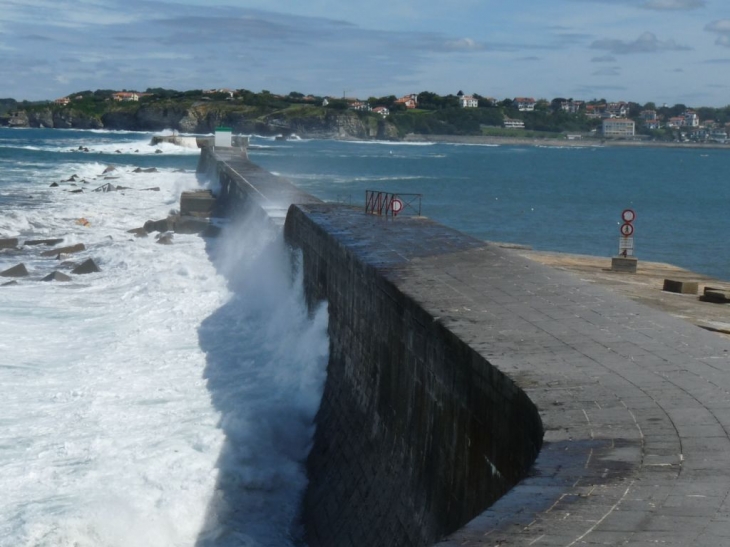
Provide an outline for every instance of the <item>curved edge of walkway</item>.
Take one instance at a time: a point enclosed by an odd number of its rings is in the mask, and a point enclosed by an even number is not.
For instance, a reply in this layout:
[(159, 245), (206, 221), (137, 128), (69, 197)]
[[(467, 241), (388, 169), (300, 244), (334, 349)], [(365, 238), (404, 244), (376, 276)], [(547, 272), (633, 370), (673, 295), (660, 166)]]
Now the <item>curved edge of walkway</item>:
[[(469, 295), (469, 312), (454, 304), (444, 323), (460, 335), (474, 338), (489, 361), (516, 381), (538, 407), (546, 430), (544, 446), (529, 476), (484, 513), (438, 545), (444, 546), (577, 545), (717, 546), (730, 543), (730, 341), (722, 337), (559, 271), (493, 246), (455, 256), (414, 259), (407, 269), (406, 279), (430, 277), (431, 281)], [(428, 300), (428, 293), (416, 296)]]

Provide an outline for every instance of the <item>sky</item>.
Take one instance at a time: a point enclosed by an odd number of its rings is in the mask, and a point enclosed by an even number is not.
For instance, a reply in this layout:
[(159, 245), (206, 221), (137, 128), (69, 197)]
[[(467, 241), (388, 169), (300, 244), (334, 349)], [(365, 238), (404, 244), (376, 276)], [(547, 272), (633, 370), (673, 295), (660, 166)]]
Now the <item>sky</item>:
[(180, 90), (226, 88), (286, 94), (293, 91), (323, 96), (371, 97), (429, 91), (443, 95), (460, 91), (501, 99), (513, 97), (595, 99), (721, 107), (730, 104), (730, 2), (723, 0), (371, 0), (364, 2), (343, 0), (159, 0), (0, 0), (0, 98), (52, 100), (78, 91), (104, 89), (141, 91), (156, 87)]

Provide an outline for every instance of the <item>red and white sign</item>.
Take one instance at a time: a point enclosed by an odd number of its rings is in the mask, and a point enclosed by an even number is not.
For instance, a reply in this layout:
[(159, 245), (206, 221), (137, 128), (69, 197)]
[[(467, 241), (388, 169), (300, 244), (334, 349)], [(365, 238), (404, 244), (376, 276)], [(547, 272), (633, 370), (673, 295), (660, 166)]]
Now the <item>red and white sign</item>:
[(622, 213), (622, 219), (623, 219), (625, 223), (631, 223), (635, 220), (636, 216), (635, 212), (631, 209), (625, 209)]
[(628, 223), (624, 223), (620, 228), (621, 232), (624, 237), (628, 237), (632, 235), (634, 231), (634, 228), (632, 224)]
[(403, 202), (399, 199), (398, 198), (394, 198), (391, 203), (391, 209), (394, 215), (397, 215), (403, 208)]

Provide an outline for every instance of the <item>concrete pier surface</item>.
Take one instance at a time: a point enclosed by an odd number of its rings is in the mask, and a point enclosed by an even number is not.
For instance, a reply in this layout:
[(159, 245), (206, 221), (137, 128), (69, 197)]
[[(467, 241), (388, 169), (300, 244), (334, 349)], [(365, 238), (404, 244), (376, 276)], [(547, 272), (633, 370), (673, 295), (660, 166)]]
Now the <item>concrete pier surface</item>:
[[(730, 306), (703, 301), (697, 296), (703, 294), (704, 288), (718, 288), (725, 291), (730, 291), (730, 282), (723, 281), (669, 264), (639, 260), (637, 274), (627, 274), (611, 271), (611, 258), (584, 255), (516, 249), (516, 253), (534, 261), (562, 270), (570, 272), (587, 282), (605, 287), (614, 292), (658, 310), (662, 311), (701, 327), (730, 337)], [(663, 286), (666, 279), (698, 283), (698, 295), (690, 294), (681, 294), (664, 291)]]
[[(715, 547), (730, 544), (730, 338), (697, 326), (700, 322), (730, 323), (728, 305), (699, 302), (698, 296), (661, 292), (660, 279), (685, 275), (703, 284), (718, 282), (669, 266), (640, 263), (637, 275), (608, 272), (610, 260), (510, 249), (480, 241), (419, 217), (384, 219), (350, 207), (321, 204), (247, 165), (242, 158), (217, 156), (218, 172), (248, 189), (254, 200), (265, 206), (283, 199), (306, 200), (295, 208), (359, 261), (388, 280), (397, 292), (423, 309), (428, 317), (467, 344), (496, 369), (513, 380), (537, 407), (544, 431), (544, 444), (527, 477), (486, 510), (438, 544), (444, 546), (558, 546)], [(376, 544), (352, 539), (347, 545), (396, 545), (383, 535)], [(363, 503), (361, 510), (377, 512), (379, 507)]]
[(730, 543), (730, 340), (664, 312), (634, 301), (572, 273), (531, 261), (515, 251), (484, 244), (456, 251), (448, 238), (431, 237), (412, 222), (391, 221), (314, 205), (304, 207), (344, 245), (355, 247), (360, 257), (377, 265), (400, 289), (517, 383), (537, 406), (545, 429), (545, 444), (529, 475), (503, 498), (440, 545), (557, 545), (716, 546)]

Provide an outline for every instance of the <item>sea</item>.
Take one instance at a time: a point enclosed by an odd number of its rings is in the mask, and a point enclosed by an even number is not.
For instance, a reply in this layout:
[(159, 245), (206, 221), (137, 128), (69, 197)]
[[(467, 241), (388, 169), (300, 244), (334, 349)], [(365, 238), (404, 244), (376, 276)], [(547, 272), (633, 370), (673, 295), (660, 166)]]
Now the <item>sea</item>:
[[(87, 249), (77, 254), (43, 257), (44, 244), (0, 251), (0, 272), (23, 262), (31, 274), (10, 286), (0, 282), (0, 546), (196, 546), (301, 546), (297, 511), (307, 482), (304, 466), (325, 379), (328, 347), (326, 303), (307, 311), (304, 301), (298, 255), (284, 245), (280, 227), (245, 218), (221, 222), (221, 237), (175, 234), (171, 245), (158, 244), (154, 234), (141, 239), (128, 232), (178, 209), (180, 192), (209, 186), (194, 173), (199, 152), (194, 146), (150, 145), (152, 133), (0, 128), (0, 238), (38, 239), (63, 238), (63, 246), (83, 243)], [(723, 237), (730, 232), (730, 187), (723, 178), (730, 163), (730, 150), (649, 148), (502, 146), (276, 139), (251, 136), (250, 159), (322, 199), (364, 207), (366, 189), (417, 196), (422, 214), (484, 240), (531, 246), (535, 249), (610, 257), (618, 253), (623, 210), (634, 210), (634, 252), (639, 259), (668, 262), (725, 280), (730, 279), (730, 253)], [(87, 257), (98, 263), (101, 272), (73, 276), (70, 282), (42, 281), (52, 271), (66, 272)]]

